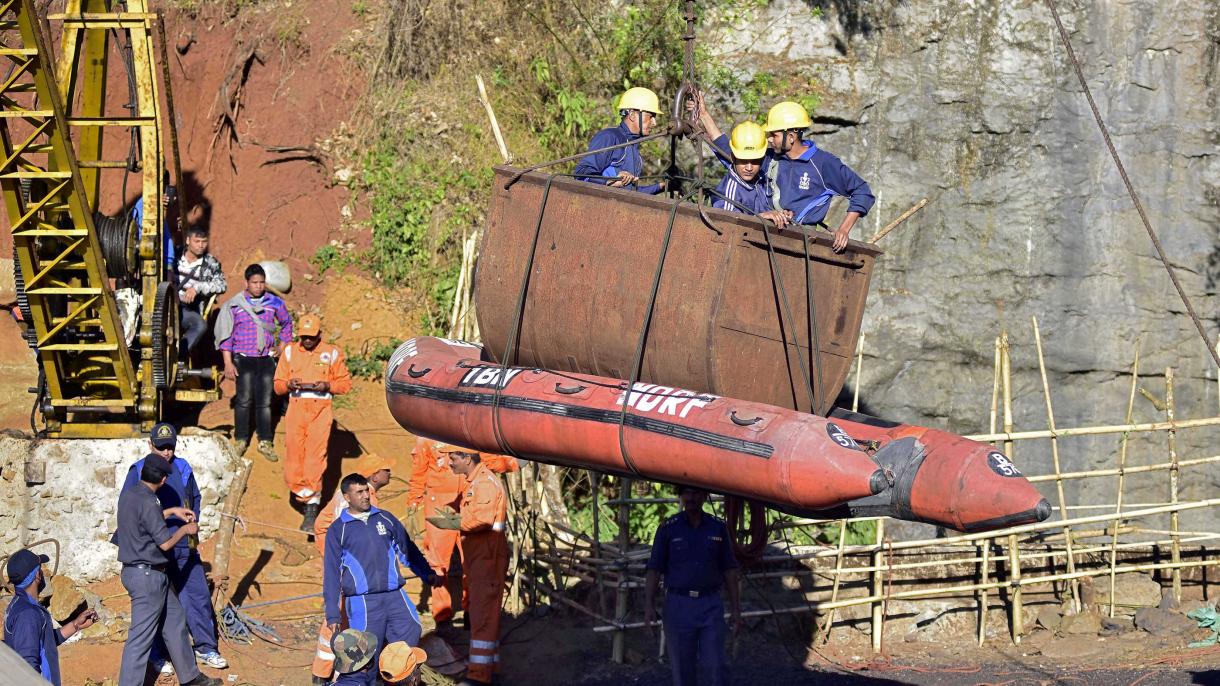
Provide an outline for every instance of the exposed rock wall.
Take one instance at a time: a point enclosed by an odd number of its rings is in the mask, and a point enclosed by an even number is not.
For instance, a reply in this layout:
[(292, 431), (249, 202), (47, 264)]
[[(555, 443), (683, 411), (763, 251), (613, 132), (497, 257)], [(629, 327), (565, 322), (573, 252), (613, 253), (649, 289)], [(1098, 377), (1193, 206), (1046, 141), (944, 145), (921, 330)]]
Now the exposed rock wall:
[[(98, 581), (118, 572), (117, 549), (109, 540), (115, 529), (118, 494), (130, 466), (149, 451), (147, 439), (93, 440), (31, 440), (6, 434), (0, 436), (0, 554), (8, 554), (19, 547), (52, 537), (60, 542), (58, 572), (82, 582)], [(189, 460), (202, 494), (200, 535), (205, 541), (219, 526), (219, 507), (236, 471), (236, 460), (224, 437), (208, 432), (179, 436), (179, 454)], [(26, 486), (26, 463), (43, 476), (44, 484)], [(51, 555), (54, 564), (54, 547), (41, 545), (37, 550)]]
[[(875, 277), (864, 327), (867, 339), (861, 397), (868, 412), (968, 433), (986, 429), (991, 396), (993, 339), (1004, 328), (1012, 335), (1017, 428), (1044, 429), (1047, 421), (1029, 317), (1039, 317), (1059, 427), (1122, 423), (1126, 408), (1135, 341), (1142, 339), (1141, 386), (1160, 397), (1165, 366), (1176, 367), (1178, 418), (1217, 414), (1216, 372), (1168, 280), (1100, 138), (1045, 3), (1030, 2), (774, 0), (736, 27), (720, 25), (712, 44), (743, 71), (763, 70), (810, 83), (822, 100), (815, 117), (815, 139), (870, 180), (879, 202), (854, 235), (864, 239), (923, 196), (932, 199), (928, 208), (881, 244), (887, 251)], [(1058, 2), (1087, 79), (1147, 211), (1212, 337), (1217, 333), (1216, 291), (1220, 270), (1220, 3), (1199, 1)], [(1065, 469), (1085, 469), (1113, 465), (1119, 436), (1062, 441)], [(1168, 494), (1167, 478), (1131, 478), (1127, 502), (1164, 502)], [(1220, 469), (1196, 467), (1183, 478), (1183, 498), (1214, 495)], [(1189, 458), (1215, 453), (1216, 430), (1192, 430), (1178, 435), (1180, 452)], [(1014, 455), (1029, 473), (1049, 470), (1049, 441), (1019, 443)], [(1114, 502), (1114, 481), (1067, 485), (1069, 501)], [(1133, 443), (1130, 464), (1165, 460), (1165, 434)], [(1137, 395), (1136, 421), (1162, 420), (1164, 413)], [(730, 93), (718, 103), (721, 119), (736, 110)]]

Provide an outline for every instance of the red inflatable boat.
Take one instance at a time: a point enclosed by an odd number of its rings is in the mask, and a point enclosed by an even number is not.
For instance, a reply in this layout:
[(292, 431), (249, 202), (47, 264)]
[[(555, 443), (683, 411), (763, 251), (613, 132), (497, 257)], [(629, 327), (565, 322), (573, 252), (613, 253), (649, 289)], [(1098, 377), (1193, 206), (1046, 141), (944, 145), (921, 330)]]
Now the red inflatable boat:
[(837, 412), (826, 418), (772, 406), (650, 384), (638, 384), (627, 394), (627, 382), (618, 379), (501, 366), (486, 362), (481, 346), (423, 336), (403, 343), (389, 360), (386, 377), (387, 403), (394, 418), (411, 433), (484, 451), (513, 454), (538, 461), (672, 483), (689, 484), (766, 503), (784, 511), (825, 516), (885, 516), (940, 525), (962, 531), (978, 531), (1043, 520), (1050, 514), (1049, 504), (1006, 457), (990, 446), (942, 431), (888, 422), (859, 414)]
[(818, 513), (824, 516), (865, 516), (882, 515), (905, 520), (926, 522), (966, 532), (984, 531), (1042, 521), (1051, 515), (1051, 505), (1022, 474), (1016, 465), (993, 446), (939, 430), (895, 423), (865, 415), (837, 409), (831, 413), (830, 420), (857, 441), (878, 449), (872, 456), (891, 477), (892, 486), (881, 494), (847, 503), (829, 512)]
[(411, 433), (484, 451), (511, 454), (538, 461), (672, 483), (686, 484), (798, 509), (822, 509), (880, 492), (888, 487), (886, 475), (861, 447), (836, 435), (827, 419), (772, 406), (640, 383), (628, 394), (622, 380), (577, 374), (560, 374), (537, 369), (507, 368), (484, 362), (480, 346), (423, 336), (404, 343), (389, 360), (386, 379), (387, 403), (394, 418)]

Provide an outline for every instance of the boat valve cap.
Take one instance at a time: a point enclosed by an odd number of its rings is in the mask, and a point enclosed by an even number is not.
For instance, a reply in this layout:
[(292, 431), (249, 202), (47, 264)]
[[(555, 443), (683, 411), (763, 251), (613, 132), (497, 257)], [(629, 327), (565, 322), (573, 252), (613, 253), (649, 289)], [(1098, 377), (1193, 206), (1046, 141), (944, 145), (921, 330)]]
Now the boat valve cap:
[(1052, 512), (1052, 508), (1047, 499), (1043, 498), (1038, 503), (1034, 509), (1034, 514), (1038, 523), (1047, 520), (1050, 516)]
[[(887, 475), (885, 470), (879, 469), (872, 473), (870, 477), (870, 490), (873, 495), (879, 494), (886, 490), (891, 484), (891, 480)], [(1047, 506), (1049, 509), (1049, 502)]]

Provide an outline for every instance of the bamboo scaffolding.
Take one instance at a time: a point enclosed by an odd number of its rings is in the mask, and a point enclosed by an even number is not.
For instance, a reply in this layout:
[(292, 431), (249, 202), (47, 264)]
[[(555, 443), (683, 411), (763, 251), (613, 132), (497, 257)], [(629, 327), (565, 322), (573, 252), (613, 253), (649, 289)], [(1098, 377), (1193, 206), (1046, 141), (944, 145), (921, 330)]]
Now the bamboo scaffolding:
[(967, 435), (966, 438), (982, 442), (1015, 441), (1056, 437), (1060, 438), (1128, 433), (1149, 433), (1174, 429), (1179, 430), (1204, 427), (1220, 426), (1220, 417), (1209, 417), (1168, 422), (1131, 423), (1127, 424), (1069, 428), (1061, 428), (1054, 431), (1042, 430), (1015, 432), (997, 432), (986, 434)]
[[(1039, 369), (1045, 401), (1048, 421), (1048, 429), (1052, 432), (1056, 430), (1051, 394), (1047, 375), (1039, 326), (1036, 317), (1031, 317), (1036, 347)], [(1058, 439), (1052, 435), (1051, 440), (1052, 459), (1061, 518), (1068, 518), (1058, 443)], [(1065, 542), (1066, 563), (1069, 572), (1075, 572), (1075, 560), (1070, 526), (1065, 526), (1063, 530)], [(1070, 583), (1069, 588), (1073, 608), (1076, 613), (1081, 610), (1079, 588), (1077, 583)]]
[[(843, 607), (869, 606), (869, 613), (855, 623), (859, 629), (867, 620), (874, 652), (883, 651), (888, 602), (947, 597), (973, 599), (978, 608), (977, 639), (981, 646), (986, 640), (991, 591), (999, 591), (1010, 618), (1012, 642), (1022, 641), (1026, 602), (1068, 588), (1073, 610), (1082, 610), (1081, 579), (1107, 577), (1110, 585), (1109, 614), (1115, 613), (1115, 579), (1118, 574), (1153, 572), (1171, 578), (1175, 597), (1181, 598), (1184, 570), (1205, 570), (1220, 563), (1210, 558), (1206, 543), (1220, 539), (1220, 532), (1182, 530), (1179, 513), (1220, 507), (1220, 498), (1181, 501), (1182, 469), (1219, 463), (1220, 455), (1181, 459), (1175, 442), (1179, 430), (1220, 426), (1220, 416), (1177, 421), (1172, 369), (1167, 369), (1165, 399), (1153, 397), (1165, 421), (1135, 423), (1134, 397), (1139, 387), (1140, 341), (1135, 346), (1127, 413), (1123, 424), (1061, 428), (1056, 423), (1046, 359), (1037, 318), (1031, 318), (1048, 427), (1046, 431), (1015, 431), (1014, 380), (1008, 331), (994, 339), (993, 387), (987, 434), (971, 435), (974, 440), (995, 442), (1011, 457), (1017, 441), (1050, 439), (1051, 473), (1027, 476), (1034, 483), (1054, 482), (1058, 519), (995, 531), (910, 541), (887, 541), (885, 518), (838, 520), (795, 518), (774, 522), (770, 531), (831, 524), (840, 532), (836, 544), (828, 546), (794, 546), (783, 536), (784, 554), (764, 555), (754, 561), (762, 568), (743, 575), (744, 579), (759, 580), (813, 576), (815, 599), (796, 606), (744, 612), (743, 617), (767, 617), (814, 612), (821, 614), (817, 641), (827, 641)], [(593, 540), (574, 531), (535, 550), (536, 562), (552, 567), (559, 590), (543, 587), (536, 591), (599, 620), (596, 632), (614, 632), (614, 659), (621, 660), (626, 631), (644, 627), (641, 621), (628, 623), (633, 593), (642, 586), (647, 546), (633, 546), (628, 533), (631, 506), (672, 502), (671, 498), (631, 498), (628, 482), (620, 482), (619, 497), (606, 504), (614, 505), (619, 526), (618, 541), (602, 542), (599, 530)], [(1121, 434), (1115, 467), (1064, 472), (1059, 438)], [(1170, 490), (1168, 503), (1128, 503), (1128, 474), (1166, 472)], [(1065, 481), (1116, 477), (1117, 495), (1113, 504), (1072, 504)], [(1166, 431), (1168, 454), (1165, 462), (1128, 466), (1129, 443), (1133, 434)], [(603, 600), (602, 588), (616, 590), (613, 620), (568, 599), (557, 600), (573, 582), (594, 584)], [(848, 546), (846, 532), (851, 521), (877, 521), (877, 536), (871, 543)], [(856, 351), (852, 409), (859, 410), (864, 341), (861, 335)], [(1146, 520), (1168, 515), (1168, 530)], [(766, 567), (775, 563), (800, 564), (795, 568)], [(1197, 571), (1187, 574), (1191, 584), (1200, 583)], [(1167, 562), (1160, 554), (1167, 547), (1172, 551)], [(1002, 559), (1006, 572), (992, 568)], [(1097, 515), (1077, 514), (1089, 510), (1102, 510)], [(932, 579), (920, 575), (937, 569)]]
[[(874, 594), (843, 599), (835, 602), (818, 603), (814, 602), (791, 608), (780, 608), (742, 612), (742, 618), (763, 617), (781, 614), (801, 613), (863, 605), (871, 605), (882, 601), (909, 600), (953, 595), (959, 598), (985, 587), (992, 590), (1007, 589), (1021, 590), (1027, 587), (1045, 585), (1060, 581), (1095, 577), (1107, 574), (1108, 570), (1102, 567), (1097, 569), (1078, 571), (1072, 574), (1062, 573), (1033, 576), (1022, 576), (1005, 581), (998, 581), (981, 584), (976, 583), (888, 592), (879, 596)], [(1174, 569), (1211, 567), (1220, 565), (1220, 559), (1174, 563), (1169, 562), (1126, 565), (1119, 567), (1119, 573), (1168, 571)], [(634, 630), (647, 627), (643, 622), (623, 623), (609, 623), (605, 625), (594, 627), (593, 631), (598, 633)]]
[[(1169, 487), (1171, 503), (1177, 504), (1179, 497), (1179, 466), (1176, 444), (1176, 430), (1171, 428), (1167, 432), (1168, 449), (1171, 466), (1169, 473)], [(1174, 373), (1171, 367), (1165, 369), (1165, 393), (1166, 419), (1172, 426), (1175, 418), (1174, 381)], [(1179, 514), (1175, 511), (1170, 511), (1170, 530), (1174, 532), (1171, 547), (1171, 561), (1175, 563), (1180, 562), (1180, 542), (1176, 533), (1179, 528)], [(1177, 602), (1181, 602), (1181, 575), (1179, 569), (1175, 568), (1171, 571), (1173, 596)]]

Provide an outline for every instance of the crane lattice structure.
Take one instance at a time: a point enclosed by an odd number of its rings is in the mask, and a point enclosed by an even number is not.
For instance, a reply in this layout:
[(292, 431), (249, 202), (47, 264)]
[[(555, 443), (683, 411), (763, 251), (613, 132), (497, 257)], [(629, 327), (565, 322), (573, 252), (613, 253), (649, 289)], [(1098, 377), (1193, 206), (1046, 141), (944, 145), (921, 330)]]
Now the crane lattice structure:
[[(168, 73), (157, 68), (166, 64), (164, 32), (159, 15), (149, 11), (147, 0), (64, 0), (62, 11), (39, 15), (32, 0), (0, 0), (0, 55), (10, 64), (0, 85), (0, 184), (13, 242), (18, 301), (40, 369), (39, 407), (48, 435), (66, 437), (123, 437), (147, 431), (161, 416), (169, 399), (204, 401), (218, 397), (215, 369), (192, 370), (178, 361), (178, 302), (165, 252), (168, 179), (164, 141), (169, 138), (176, 179), (180, 174)], [(130, 177), (138, 177), (142, 211), (107, 217), (97, 212), (107, 169), (121, 173), (124, 196)], [(107, 111), (107, 75), (115, 61), (125, 69), (128, 87), (122, 115)], [(129, 137), (127, 159), (105, 159), (104, 142), (119, 138), (125, 131)], [(52, 35), (59, 38), (58, 57), (50, 49)]]

